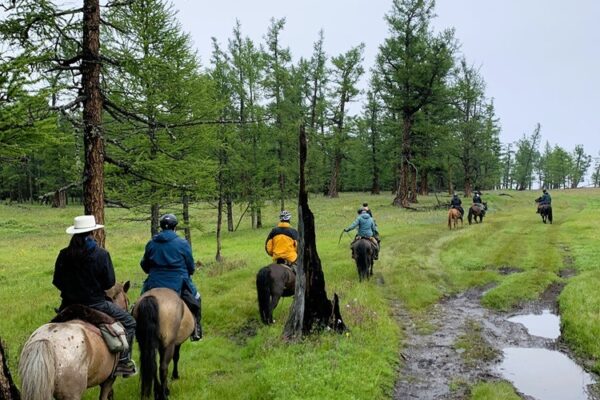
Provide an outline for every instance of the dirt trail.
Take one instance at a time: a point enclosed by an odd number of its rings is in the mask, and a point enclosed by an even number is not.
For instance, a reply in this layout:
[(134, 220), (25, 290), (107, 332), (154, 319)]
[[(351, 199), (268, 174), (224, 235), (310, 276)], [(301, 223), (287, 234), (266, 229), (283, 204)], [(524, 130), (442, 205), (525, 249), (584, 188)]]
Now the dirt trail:
[[(394, 308), (396, 317), (404, 331), (405, 345), (401, 355), (401, 364), (400, 375), (394, 390), (393, 400), (452, 400), (468, 398), (467, 388), (479, 381), (491, 381), (501, 379), (494, 371), (494, 367), (501, 357), (501, 349), (507, 347), (532, 347), (554, 349), (561, 346), (560, 342), (535, 336), (530, 336), (523, 326), (506, 320), (514, 314), (501, 313), (489, 310), (481, 306), (480, 299), (488, 288), (477, 288), (441, 301), (428, 316), (428, 322), (433, 325), (433, 333), (425, 334), (420, 333), (413, 318), (398, 303)], [(519, 314), (533, 312), (538, 313), (545, 308), (557, 312), (557, 297), (564, 285), (559, 284), (550, 286), (539, 301), (532, 303), (519, 310)], [(464, 340), (465, 335), (471, 335), (474, 330), (479, 340), (478, 346), (481, 353), (472, 358), (465, 357), (464, 349), (455, 347), (459, 339)], [(440, 240), (434, 247), (430, 260), (434, 261), (444, 241)], [(566, 271), (568, 271), (569, 263), (565, 262)], [(523, 399), (532, 399), (523, 395)], [(506, 273), (519, 272), (511, 270)]]

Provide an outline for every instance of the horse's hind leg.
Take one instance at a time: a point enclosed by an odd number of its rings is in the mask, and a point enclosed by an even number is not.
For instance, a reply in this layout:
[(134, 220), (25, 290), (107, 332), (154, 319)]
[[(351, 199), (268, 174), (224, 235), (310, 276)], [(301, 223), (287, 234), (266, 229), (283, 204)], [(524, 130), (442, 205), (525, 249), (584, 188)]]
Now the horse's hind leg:
[(281, 291), (279, 290), (274, 290), (274, 293), (272, 293), (271, 301), (269, 306), (268, 315), (268, 323), (270, 324), (274, 322), (273, 317), (273, 312), (274, 310), (277, 306), (281, 296)]
[(117, 377), (113, 376), (107, 379), (107, 380), (100, 384), (101, 389), (99, 399), (102, 400), (112, 400), (113, 398), (113, 392), (112, 387), (114, 382), (116, 378)]
[(172, 379), (179, 379), (178, 367), (178, 363), (180, 356), (180, 349), (181, 345), (176, 345), (174, 351), (173, 357), (173, 361), (174, 367), (173, 365)]
[(169, 345), (165, 347), (164, 351), (160, 352), (160, 365), (159, 372), (160, 386), (160, 390), (157, 391), (155, 387), (155, 396), (157, 400), (164, 400), (168, 399), (169, 394), (168, 383), (168, 367), (170, 362), (173, 358), (175, 345)]

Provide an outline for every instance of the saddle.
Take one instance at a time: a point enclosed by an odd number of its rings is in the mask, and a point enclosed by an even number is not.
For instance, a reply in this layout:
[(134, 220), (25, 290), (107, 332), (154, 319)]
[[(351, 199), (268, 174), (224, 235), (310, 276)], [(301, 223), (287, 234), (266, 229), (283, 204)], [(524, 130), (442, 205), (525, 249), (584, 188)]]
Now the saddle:
[(78, 304), (74, 304), (65, 308), (56, 315), (50, 322), (58, 323), (76, 320), (81, 320), (90, 324), (96, 329), (95, 333), (100, 335), (104, 340), (109, 350), (113, 353), (119, 353), (128, 349), (128, 344), (125, 330), (121, 323), (111, 316), (107, 314), (84, 305)]
[(296, 270), (295, 268), (296, 264), (291, 263), (284, 259), (280, 258), (278, 258), (276, 262), (277, 264), (282, 266), (286, 268), (295, 275), (296, 275)]

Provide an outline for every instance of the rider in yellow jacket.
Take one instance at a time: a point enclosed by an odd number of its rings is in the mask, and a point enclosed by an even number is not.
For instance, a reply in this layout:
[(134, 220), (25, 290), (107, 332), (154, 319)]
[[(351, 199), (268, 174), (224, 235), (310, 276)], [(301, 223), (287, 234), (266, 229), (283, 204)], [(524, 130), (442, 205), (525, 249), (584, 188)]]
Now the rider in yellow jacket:
[(286, 264), (291, 266), (295, 264), (298, 256), (297, 252), (299, 233), (290, 225), (291, 213), (285, 210), (280, 213), (280, 221), (276, 227), (272, 229), (267, 238), (265, 244), (265, 249), (268, 255), (272, 257), (273, 262)]

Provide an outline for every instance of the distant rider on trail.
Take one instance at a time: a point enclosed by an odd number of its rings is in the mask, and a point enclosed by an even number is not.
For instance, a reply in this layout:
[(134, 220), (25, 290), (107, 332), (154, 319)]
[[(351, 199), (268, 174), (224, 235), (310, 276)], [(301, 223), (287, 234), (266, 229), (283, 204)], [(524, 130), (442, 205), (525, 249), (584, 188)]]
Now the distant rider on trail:
[(358, 227), (357, 235), (351, 245), (352, 253), (352, 257), (355, 258), (354, 249), (354, 243), (362, 238), (368, 239), (372, 243), (373, 251), (373, 258), (377, 261), (379, 252), (379, 244), (377, 238), (379, 235), (376, 224), (365, 208), (362, 207), (357, 210), (358, 216), (350, 226), (344, 229), (344, 232), (348, 232), (357, 228)]
[(550, 195), (544, 187), (542, 196), (535, 200), (538, 204), (538, 207), (536, 213), (540, 213), (540, 208), (543, 206), (548, 205), (546, 206), (551, 206), (551, 204), (552, 200)]
[(464, 214), (464, 210), (462, 206), (462, 202), (458, 196), (456, 192), (455, 192), (450, 202), (450, 204), (451, 208), (455, 208), (458, 209), (461, 215), (461, 219)]
[(160, 219), (161, 232), (156, 235), (147, 243), (144, 255), (140, 263), (141, 267), (149, 275), (143, 284), (142, 293), (154, 288), (169, 288), (178, 293), (193, 315), (196, 323), (195, 328), (190, 338), (193, 342), (201, 339), (203, 335), (201, 323), (201, 296), (191, 278), (196, 269), (190, 245), (186, 240), (178, 236), (175, 231), (178, 221), (174, 214), (165, 214)]

